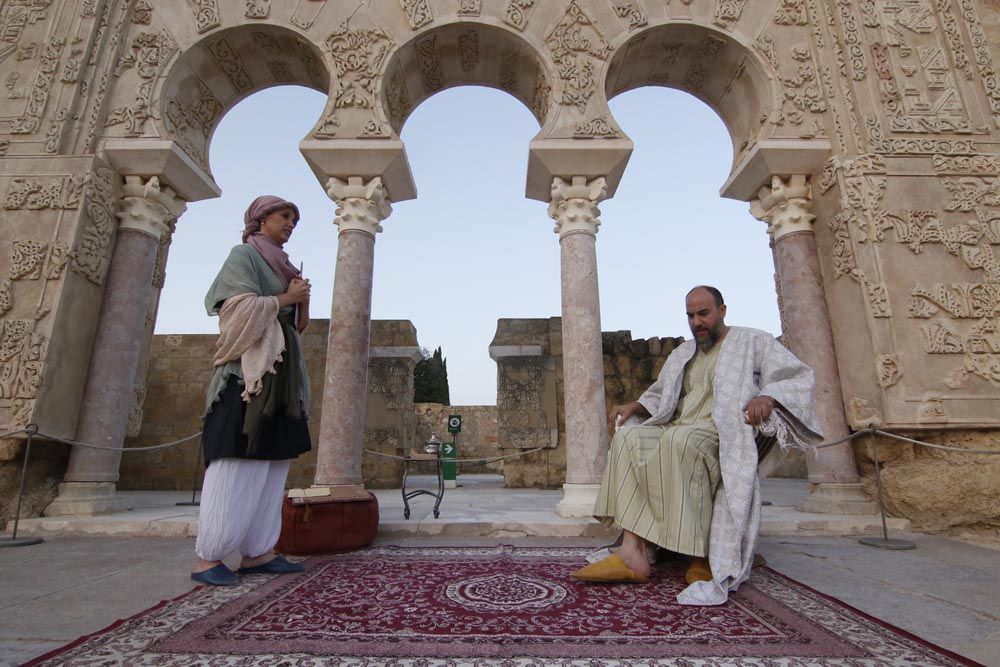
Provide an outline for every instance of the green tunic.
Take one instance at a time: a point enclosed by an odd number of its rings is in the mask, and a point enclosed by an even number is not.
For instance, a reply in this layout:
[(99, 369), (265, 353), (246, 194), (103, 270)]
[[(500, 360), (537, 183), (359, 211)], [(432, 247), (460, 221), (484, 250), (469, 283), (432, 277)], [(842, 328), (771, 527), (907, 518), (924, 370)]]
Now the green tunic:
[(715, 491), (721, 478), (719, 463), (719, 435), (712, 418), (715, 367), (721, 345), (716, 344), (708, 353), (698, 352), (684, 368), (682, 393), (672, 420), (664, 425), (624, 427), (615, 434), (594, 514), (606, 525), (616, 525), (666, 549), (694, 556), (707, 556)]

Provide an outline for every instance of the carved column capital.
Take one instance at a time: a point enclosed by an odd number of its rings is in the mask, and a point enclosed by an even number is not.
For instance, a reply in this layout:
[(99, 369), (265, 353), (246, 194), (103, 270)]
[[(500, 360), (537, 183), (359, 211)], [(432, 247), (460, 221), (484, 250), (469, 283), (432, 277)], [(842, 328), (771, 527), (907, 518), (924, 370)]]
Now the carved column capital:
[(366, 182), (359, 176), (351, 176), (345, 181), (332, 176), (327, 183), (327, 193), (338, 205), (334, 222), (342, 232), (350, 230), (362, 231), (373, 236), (382, 231), (380, 222), (391, 214), (392, 208), (385, 188), (380, 177), (375, 177)]
[(120, 221), (119, 228), (136, 231), (150, 235), (159, 240), (170, 230), (170, 223), (178, 218), (186, 209), (186, 203), (181, 199), (168, 187), (162, 187), (155, 176), (145, 180), (140, 176), (126, 175), (122, 195), (121, 210), (116, 214)]
[(551, 196), (548, 214), (557, 222), (554, 230), (561, 238), (574, 233), (585, 233), (595, 236), (600, 225), (600, 211), (597, 204), (605, 199), (607, 190), (606, 178), (600, 177), (588, 181), (585, 176), (574, 176), (570, 183), (559, 177), (554, 177), (550, 190)]
[(786, 181), (778, 176), (772, 176), (772, 185), (762, 187), (758, 192), (757, 198), (751, 201), (751, 214), (768, 224), (768, 232), (774, 241), (796, 232), (813, 232), (812, 223), (816, 216), (812, 212), (812, 193), (809, 177), (805, 175), (792, 175)]

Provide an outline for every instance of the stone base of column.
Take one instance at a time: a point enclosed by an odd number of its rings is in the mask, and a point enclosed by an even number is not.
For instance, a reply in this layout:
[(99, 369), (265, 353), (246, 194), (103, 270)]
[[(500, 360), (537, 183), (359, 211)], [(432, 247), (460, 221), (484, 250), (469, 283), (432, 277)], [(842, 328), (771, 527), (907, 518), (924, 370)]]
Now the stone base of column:
[(563, 484), (564, 498), (556, 505), (556, 513), (566, 518), (592, 517), (601, 484)]
[(116, 484), (112, 482), (65, 482), (59, 484), (59, 492), (57, 498), (44, 509), (43, 514), (48, 517), (63, 516), (90, 516), (125, 511), (132, 509), (132, 503), (116, 494)]
[(801, 512), (827, 514), (870, 515), (878, 513), (878, 505), (867, 497), (863, 492), (860, 483), (820, 483), (812, 486), (810, 495), (795, 506)]

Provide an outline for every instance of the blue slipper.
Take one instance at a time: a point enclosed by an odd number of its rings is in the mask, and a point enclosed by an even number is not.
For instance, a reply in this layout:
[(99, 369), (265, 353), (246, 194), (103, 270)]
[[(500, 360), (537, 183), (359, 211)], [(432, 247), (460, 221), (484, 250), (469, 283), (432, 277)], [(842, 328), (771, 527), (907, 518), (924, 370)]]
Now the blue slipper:
[(271, 560), (259, 565), (248, 567), (242, 567), (237, 570), (237, 574), (284, 574), (304, 572), (305, 568), (300, 564), (290, 562), (280, 555)]
[(199, 583), (214, 586), (228, 586), (238, 584), (239, 578), (224, 563), (219, 564), (205, 571), (191, 573), (191, 579)]

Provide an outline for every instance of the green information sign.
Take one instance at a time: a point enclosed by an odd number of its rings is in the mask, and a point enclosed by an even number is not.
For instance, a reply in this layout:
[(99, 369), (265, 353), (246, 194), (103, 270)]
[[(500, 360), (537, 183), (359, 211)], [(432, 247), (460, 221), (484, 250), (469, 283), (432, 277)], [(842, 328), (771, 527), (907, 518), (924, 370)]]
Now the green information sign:
[(442, 443), (442, 471), (444, 483), (446, 488), (456, 488), (457, 464), (455, 460), (457, 457), (457, 443), (453, 441), (451, 442)]

